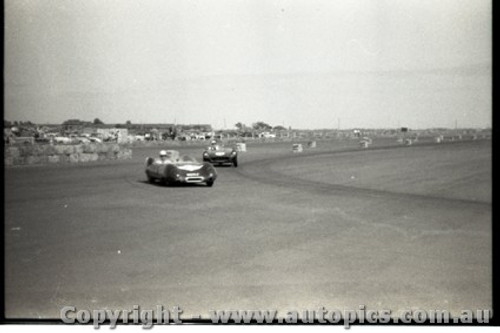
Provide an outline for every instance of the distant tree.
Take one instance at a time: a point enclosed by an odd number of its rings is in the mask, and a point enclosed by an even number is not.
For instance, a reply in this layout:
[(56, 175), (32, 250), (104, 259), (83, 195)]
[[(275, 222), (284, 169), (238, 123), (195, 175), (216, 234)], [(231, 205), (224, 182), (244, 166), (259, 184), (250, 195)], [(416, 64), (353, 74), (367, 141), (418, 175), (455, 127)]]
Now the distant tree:
[(126, 123), (126, 125), (132, 125), (132, 122), (129, 120), (127, 120)]
[(252, 128), (256, 130), (268, 130), (272, 129), (272, 126), (264, 122), (260, 121), (252, 124)]
[(272, 129), (276, 131), (281, 131), (286, 130), (286, 128), (282, 126), (278, 125), (279, 126), (276, 126)]
[(67, 120), (66, 120), (62, 123), (63, 125), (70, 124), (81, 124), (82, 122), (81, 120), (77, 119), (69, 119)]
[(104, 122), (102, 122), (99, 118), (95, 118), (93, 122), (94, 125), (104, 124)]
[(246, 127), (243, 123), (239, 122), (236, 125), (235, 123), (235, 127), (240, 131), (243, 131)]

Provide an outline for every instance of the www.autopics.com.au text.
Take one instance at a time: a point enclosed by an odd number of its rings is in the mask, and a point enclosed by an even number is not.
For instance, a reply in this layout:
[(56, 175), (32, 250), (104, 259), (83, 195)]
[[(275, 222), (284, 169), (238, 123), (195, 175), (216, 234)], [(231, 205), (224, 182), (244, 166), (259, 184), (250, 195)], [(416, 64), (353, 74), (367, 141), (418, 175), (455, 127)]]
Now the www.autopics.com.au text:
[(379, 324), (396, 323), (409, 324), (413, 323), (446, 324), (470, 324), (475, 323), (488, 324), (492, 314), (490, 310), (462, 310), (459, 315), (452, 316), (449, 310), (401, 310), (394, 314), (390, 309), (376, 310), (367, 309), (365, 305), (360, 305), (358, 309), (328, 310), (323, 307), (316, 310), (289, 311), (265, 310), (210, 310), (207, 316), (182, 316), (184, 310), (178, 306), (174, 306), (171, 310), (161, 305), (157, 305), (155, 309), (142, 309), (139, 305), (135, 305), (130, 309), (120, 309), (112, 310), (97, 309), (93, 310), (79, 309), (73, 306), (66, 306), (60, 310), (60, 319), (67, 324), (87, 324), (92, 323), (97, 330), (102, 324), (110, 325), (110, 328), (115, 328), (117, 324), (142, 324), (144, 328), (150, 328), (155, 325), (172, 324), (181, 324), (185, 322), (194, 322), (202, 320), (214, 324), (245, 324), (249, 323), (262, 324), (306, 324), (310, 323), (327, 324), (343, 324), (346, 329), (355, 323), (366, 324)]

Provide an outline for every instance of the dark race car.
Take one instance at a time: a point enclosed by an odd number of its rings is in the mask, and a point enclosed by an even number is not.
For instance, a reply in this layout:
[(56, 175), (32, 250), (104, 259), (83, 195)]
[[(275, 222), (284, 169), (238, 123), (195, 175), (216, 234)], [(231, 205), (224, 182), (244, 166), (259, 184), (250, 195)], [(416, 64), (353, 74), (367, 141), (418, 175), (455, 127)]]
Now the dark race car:
[(149, 182), (152, 183), (158, 181), (163, 184), (167, 185), (171, 184), (190, 183), (206, 183), (207, 186), (212, 186), (217, 177), (217, 173), (214, 167), (209, 163), (205, 162), (201, 163), (191, 156), (180, 156), (179, 152), (174, 150), (166, 150), (167, 155), (164, 160), (157, 159), (150, 157), (146, 158), (146, 169), (145, 171)]
[(238, 165), (238, 155), (237, 151), (233, 148), (227, 147), (220, 145), (214, 145), (207, 148), (203, 153), (203, 161), (208, 162), (214, 164), (231, 164), (237, 167)]

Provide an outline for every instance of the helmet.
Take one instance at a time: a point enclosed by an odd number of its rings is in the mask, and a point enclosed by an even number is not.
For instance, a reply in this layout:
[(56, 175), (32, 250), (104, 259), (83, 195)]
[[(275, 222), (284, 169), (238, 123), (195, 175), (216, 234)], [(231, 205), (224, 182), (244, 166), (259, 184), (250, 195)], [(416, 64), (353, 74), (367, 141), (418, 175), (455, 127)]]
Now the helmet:
[(165, 150), (161, 150), (159, 154), (161, 156), (159, 157), (167, 156), (167, 151)]

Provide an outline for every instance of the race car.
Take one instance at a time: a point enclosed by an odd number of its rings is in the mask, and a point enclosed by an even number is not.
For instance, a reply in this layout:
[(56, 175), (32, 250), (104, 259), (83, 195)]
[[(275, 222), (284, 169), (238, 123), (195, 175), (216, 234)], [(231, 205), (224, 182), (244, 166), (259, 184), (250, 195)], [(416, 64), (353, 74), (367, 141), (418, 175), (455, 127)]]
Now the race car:
[(206, 149), (203, 153), (203, 161), (208, 162), (214, 164), (231, 164), (235, 167), (239, 166), (238, 165), (238, 154), (235, 148), (225, 147), (223, 145), (219, 145), (215, 144), (217, 145), (212, 145)]
[(147, 157), (146, 160), (146, 170), (145, 170), (147, 178), (150, 183), (159, 182), (166, 185), (188, 183), (205, 183), (208, 187), (212, 187), (217, 177), (217, 173), (214, 167), (209, 163), (204, 162), (202, 163), (198, 162), (195, 158), (187, 155), (181, 156), (179, 152), (174, 150), (165, 150), (160, 155), (160, 159), (156, 159), (152, 157)]

